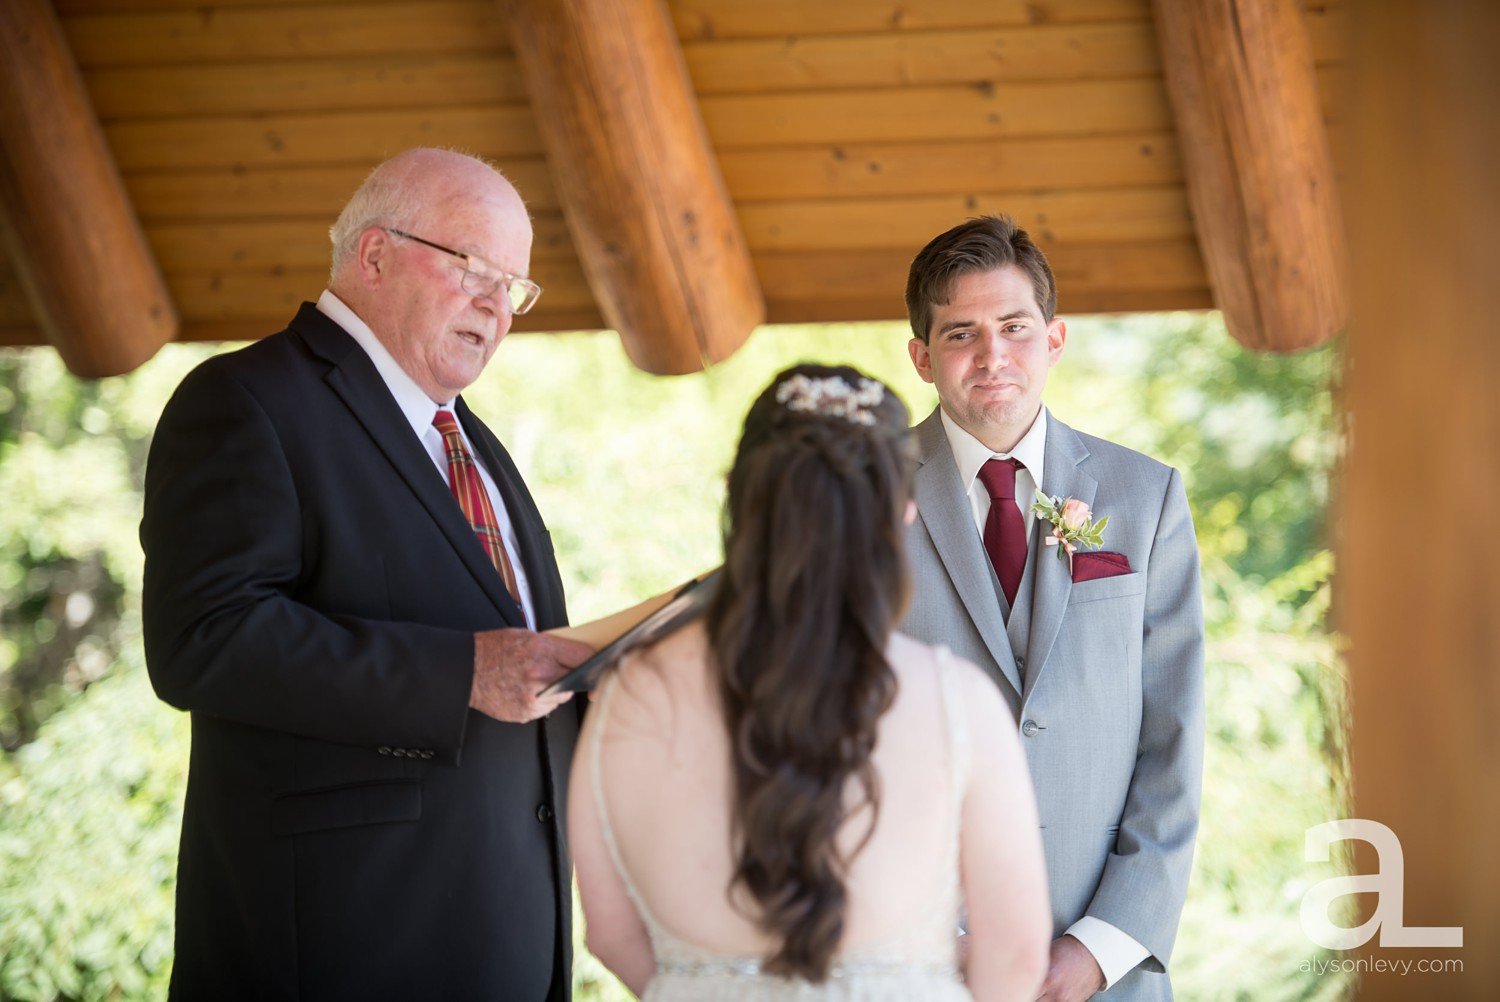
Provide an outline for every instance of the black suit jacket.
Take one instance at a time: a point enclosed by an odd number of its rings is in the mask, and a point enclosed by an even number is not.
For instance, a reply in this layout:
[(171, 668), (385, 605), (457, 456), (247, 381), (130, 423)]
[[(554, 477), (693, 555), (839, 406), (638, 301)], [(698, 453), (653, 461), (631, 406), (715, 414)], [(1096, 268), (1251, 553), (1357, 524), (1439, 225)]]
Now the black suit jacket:
[[(331, 320), (306, 303), (285, 331), (195, 368), (165, 407), (149, 455), (141, 538), (145, 552), (144, 639), (151, 680), (161, 698), (192, 713), (192, 748), (179, 864), (174, 998), (563, 1000), (568, 995), (570, 878), (561, 812), (581, 704), (529, 725), (502, 724), (469, 709), (474, 631), (525, 624), (445, 484), (363, 349)], [(538, 629), (565, 624), (563, 592), (548, 533), (522, 479), (501, 445), (459, 400), (455, 410), (504, 498), (532, 590)]]

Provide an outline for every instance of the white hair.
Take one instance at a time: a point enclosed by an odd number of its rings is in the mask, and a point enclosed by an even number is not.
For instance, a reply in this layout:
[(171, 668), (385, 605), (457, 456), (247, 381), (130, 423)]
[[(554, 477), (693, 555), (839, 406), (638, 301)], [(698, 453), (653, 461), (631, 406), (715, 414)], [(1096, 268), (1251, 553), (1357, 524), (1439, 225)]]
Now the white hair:
[(361, 234), (371, 226), (411, 229), (431, 191), (420, 182), (423, 178), (419, 173), (414, 181), (413, 161), (433, 153), (445, 153), (465, 158), (490, 170), (503, 179), (504, 175), (495, 164), (484, 158), (455, 149), (421, 148), (398, 154), (375, 167), (345, 205), (328, 233), (332, 245), (330, 281), (334, 281), (343, 267), (354, 257)]

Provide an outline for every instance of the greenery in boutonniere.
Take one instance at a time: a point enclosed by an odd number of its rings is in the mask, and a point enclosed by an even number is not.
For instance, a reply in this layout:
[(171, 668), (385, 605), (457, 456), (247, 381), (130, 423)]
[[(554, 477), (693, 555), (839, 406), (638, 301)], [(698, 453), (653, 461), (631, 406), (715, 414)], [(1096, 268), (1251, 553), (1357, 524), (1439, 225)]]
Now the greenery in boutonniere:
[(1038, 489), (1036, 495), (1038, 500), (1033, 504), (1031, 511), (1052, 525), (1052, 533), (1046, 540), (1048, 545), (1059, 546), (1057, 551), (1059, 559), (1071, 561), (1071, 556), (1080, 545), (1099, 550), (1103, 544), (1102, 534), (1109, 521), (1109, 516), (1094, 521), (1088, 504), (1073, 498), (1050, 497)]

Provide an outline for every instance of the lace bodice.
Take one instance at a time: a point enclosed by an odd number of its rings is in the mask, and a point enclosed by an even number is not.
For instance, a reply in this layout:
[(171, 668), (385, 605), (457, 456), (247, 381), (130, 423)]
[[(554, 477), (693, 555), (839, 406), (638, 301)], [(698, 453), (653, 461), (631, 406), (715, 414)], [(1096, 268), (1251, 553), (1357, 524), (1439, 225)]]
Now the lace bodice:
[(963, 907), (959, 865), (961, 816), (969, 760), (967, 724), (955, 697), (947, 649), (938, 648), (938, 676), (947, 731), (948, 827), (942, 872), (948, 875), (926, 908), (902, 924), (898, 934), (839, 955), (828, 981), (818, 985), (762, 973), (760, 957), (725, 955), (696, 946), (664, 927), (646, 904), (623, 861), (610, 820), (603, 788), (600, 749), (618, 677), (612, 675), (605, 683), (591, 712), (599, 715), (588, 750), (594, 795), (605, 844), (614, 866), (649, 934), (658, 966), (642, 998), (644, 1002), (681, 1002), (710, 999), (734, 1002), (789, 1002), (793, 1000), (892, 1002), (920, 999), (932, 1002), (967, 1002), (971, 999), (956, 965), (957, 930)]

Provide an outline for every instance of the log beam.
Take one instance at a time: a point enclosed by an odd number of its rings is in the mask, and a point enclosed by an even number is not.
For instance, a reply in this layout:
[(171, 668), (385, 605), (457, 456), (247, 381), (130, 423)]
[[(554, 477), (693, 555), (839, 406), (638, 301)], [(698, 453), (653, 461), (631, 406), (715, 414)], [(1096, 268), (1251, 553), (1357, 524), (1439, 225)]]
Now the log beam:
[(90, 378), (125, 373), (144, 362), (175, 334), (177, 320), (173, 305), (132, 208), (53, 9), (47, 0), (7, 0), (0, 4), (0, 212), (5, 241), (42, 332), (75, 374)]
[(1346, 244), (1331, 154), (1320, 106), (1308, 29), (1298, 0), (1152, 0), (1165, 80), (1174, 113), (1199, 243), (1226, 326), (1241, 343), (1258, 350), (1284, 352), (1318, 345), (1343, 329), (1347, 321)]
[(619, 331), (629, 358), (640, 368), (659, 375), (691, 372), (730, 356), (765, 318), (764, 302), (746, 244), (707, 137), (670, 16), (660, 0), (501, 0), (560, 198), (579, 256), (606, 322)]

